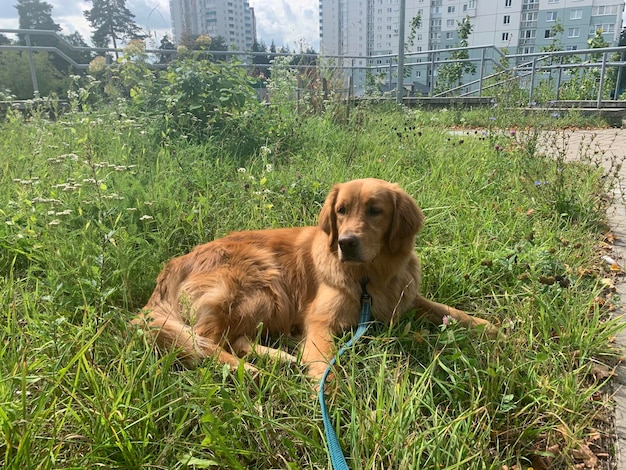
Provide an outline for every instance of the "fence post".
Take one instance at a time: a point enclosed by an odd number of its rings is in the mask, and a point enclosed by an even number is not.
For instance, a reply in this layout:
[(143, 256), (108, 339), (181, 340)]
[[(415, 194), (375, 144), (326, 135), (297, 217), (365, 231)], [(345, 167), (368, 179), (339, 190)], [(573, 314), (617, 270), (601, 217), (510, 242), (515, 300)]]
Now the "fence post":
[(300, 95), (302, 84), (301, 78), (300, 74), (297, 75), (296, 92), (296, 115), (300, 115)]
[(430, 76), (431, 74), (430, 81), (430, 96), (434, 96), (434, 91), (435, 71), (435, 54), (433, 51), (431, 54), (431, 59)]
[(479, 97), (482, 97), (483, 81), (484, 72), (485, 68), (485, 57), (486, 49), (483, 47), (481, 50), (480, 72), (479, 79)]
[[(620, 90), (619, 88), (621, 83), (622, 75), (622, 71), (623, 67), (620, 65), (618, 68), (617, 76), (616, 81), (613, 100), (618, 100), (619, 98)], [(624, 61), (624, 53), (620, 53), (620, 61)]]
[(346, 101), (346, 122), (349, 118), (350, 116), (350, 109), (352, 104), (353, 92), (353, 77), (351, 76), (349, 77), (348, 92), (348, 98)]
[(560, 98), (560, 88), (562, 80), (562, 68), (561, 66), (563, 62), (563, 56), (559, 56), (559, 65), (557, 79), (555, 94), (555, 99), (557, 102)]
[(29, 67), (34, 91), (34, 96), (39, 98), (39, 92), (38, 85), (34, 63), (33, 54), (31, 47), (30, 35), (26, 33), (25, 37), (25, 41), (28, 48)]
[(534, 57), (533, 58), (531, 69), (531, 79), (529, 97), (529, 104), (530, 106), (533, 101), (533, 95), (535, 78), (536, 70), (536, 63), (537, 59), (538, 58)]
[(607, 56), (607, 52), (603, 53), (600, 80), (597, 101), (597, 108), (600, 109), (602, 105), (602, 96), (604, 84), (604, 80), (606, 71)]
[(404, 92), (404, 43), (405, 19), (406, 0), (400, 0), (399, 23), (398, 59), (398, 76), (396, 96), (396, 100), (397, 104), (402, 104), (403, 100)]
[(350, 100), (350, 96), (352, 91), (352, 87), (354, 82), (355, 59), (353, 57), (351, 60), (350, 75), (351, 73), (349, 82), (350, 84), (350, 88), (348, 96), (348, 101)]

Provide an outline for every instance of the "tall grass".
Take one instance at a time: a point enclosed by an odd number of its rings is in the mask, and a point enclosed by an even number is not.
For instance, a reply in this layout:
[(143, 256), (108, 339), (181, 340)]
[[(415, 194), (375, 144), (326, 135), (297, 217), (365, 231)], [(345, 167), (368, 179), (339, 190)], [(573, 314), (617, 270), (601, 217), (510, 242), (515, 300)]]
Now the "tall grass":
[[(560, 162), (536, 152), (539, 121), (525, 121), (526, 132), (497, 131), (499, 115), (482, 131), (451, 132), (440, 121), (442, 113), (361, 107), (340, 123), (327, 116), (287, 117), (256, 151), (241, 152), (213, 137), (197, 143), (178, 139), (157, 143), (149, 134), (150, 123), (106, 112), (69, 113), (54, 122), (12, 115), (0, 124), (0, 274), (0, 464), (5, 468), (329, 468), (317, 403), (303, 369), (255, 358), (262, 372), (255, 383), (242, 369), (230, 372), (210, 359), (194, 370), (180, 369), (172, 355), (157, 356), (143, 333), (129, 329), (128, 322), (149, 297), (157, 274), (166, 260), (232, 230), (312, 224), (332, 183), (367, 176), (398, 182), (418, 201), (428, 219), (416, 247), (424, 266), (424, 291), (429, 297), (463, 308), (500, 325), (506, 334), (494, 342), (454, 325), (435, 327), (409, 315), (396, 324), (372, 328), (367, 337), (341, 359), (328, 403), (352, 468), (526, 468), (543, 462), (545, 468), (570, 468), (598, 450), (598, 443), (610, 438), (611, 401), (605, 389), (608, 368), (617, 355), (610, 342), (621, 326), (610, 318), (611, 294), (601, 257), (606, 185), (612, 178), (596, 166)], [(291, 340), (281, 339), (283, 347), (295, 347)]]

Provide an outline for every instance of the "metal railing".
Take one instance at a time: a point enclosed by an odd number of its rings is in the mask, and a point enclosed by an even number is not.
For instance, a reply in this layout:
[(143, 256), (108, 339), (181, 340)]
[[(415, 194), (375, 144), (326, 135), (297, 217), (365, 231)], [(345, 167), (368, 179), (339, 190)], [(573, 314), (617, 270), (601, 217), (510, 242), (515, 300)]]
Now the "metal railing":
[[(368, 56), (345, 55), (337, 56), (319, 56), (315, 54), (297, 54), (298, 56), (315, 58), (317, 63), (297, 65), (299, 69), (326, 67), (343, 76), (344, 82), (354, 88), (347, 91), (348, 97), (365, 91), (365, 81), (375, 75), (385, 79), (379, 86), (391, 96), (398, 96), (398, 90), (394, 90), (394, 86), (408, 85), (400, 90), (401, 96), (418, 95), (436, 97), (460, 96), (465, 97), (483, 97), (486, 90), (492, 90), (501, 85), (516, 82), (528, 89), (529, 103), (533, 101), (536, 86), (544, 80), (543, 74), (555, 75), (555, 99), (559, 100), (559, 89), (565, 79), (562, 73), (579, 69), (593, 69), (599, 71), (597, 93), (595, 99), (598, 109), (602, 106), (607, 74), (610, 69), (617, 69), (613, 99), (617, 99), (626, 55), (626, 46), (591, 49), (523, 54), (507, 54), (493, 45), (462, 48), (437, 49), (405, 53), (403, 59), (403, 80), (398, 80), (398, 54), (387, 54)], [(75, 47), (54, 31), (44, 30), (0, 29), (0, 33), (21, 35), (24, 39), (25, 44), (0, 45), (0, 51), (24, 51), (28, 53), (29, 64), (34, 93), (38, 95), (37, 73), (33, 58), (33, 52), (48, 52), (61, 58), (76, 70), (87, 70), (90, 64), (78, 62), (68, 54), (77, 52), (101, 55), (117, 55), (124, 52), (124, 48)], [(449, 64), (472, 63), (477, 72), (463, 75), (462, 82), (436, 93), (438, 71)], [(206, 51), (217, 57), (238, 57), (242, 67), (270, 68), (272, 64), (252, 64), (254, 56), (293, 56), (293, 53), (280, 53), (237, 51)], [(145, 49), (148, 67), (163, 68), (168, 64), (159, 63), (159, 59), (165, 55), (173, 58), (178, 54), (178, 50), (156, 49)], [(56, 45), (51, 46), (33, 45), (31, 39), (34, 35), (53, 38)], [(462, 50), (467, 53), (468, 59), (452, 59), (450, 54)], [(420, 76), (407, 81), (406, 77)]]

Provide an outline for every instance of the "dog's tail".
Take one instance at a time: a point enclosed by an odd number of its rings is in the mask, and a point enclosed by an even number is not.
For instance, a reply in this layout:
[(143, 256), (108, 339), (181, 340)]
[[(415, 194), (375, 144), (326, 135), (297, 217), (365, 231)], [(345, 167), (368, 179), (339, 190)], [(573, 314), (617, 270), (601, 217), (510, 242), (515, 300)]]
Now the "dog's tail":
[(158, 347), (164, 351), (176, 351), (178, 357), (183, 364), (188, 367), (194, 367), (207, 357), (207, 356), (214, 347), (207, 339), (196, 334), (191, 326), (185, 322), (181, 316), (174, 312), (168, 312), (158, 308), (153, 309), (146, 307), (140, 314), (131, 321), (131, 324), (138, 326), (151, 333), (155, 340)]

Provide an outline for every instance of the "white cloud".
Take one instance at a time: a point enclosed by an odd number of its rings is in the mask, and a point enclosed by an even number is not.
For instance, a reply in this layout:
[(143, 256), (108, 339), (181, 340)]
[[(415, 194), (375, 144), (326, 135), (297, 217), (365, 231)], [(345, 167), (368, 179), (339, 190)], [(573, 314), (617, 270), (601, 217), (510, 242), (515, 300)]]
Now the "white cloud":
[(319, 50), (318, 11), (318, 0), (281, 0), (277, 1), (259, 0), (250, 0), (251, 6), (254, 8), (257, 26), (257, 39), (264, 42), (269, 46), (273, 40), (278, 47), (287, 45), (292, 51), (301, 40)]
[[(249, 0), (255, 11), (258, 40), (264, 42), (269, 46), (273, 40), (278, 47), (286, 46), (293, 50), (302, 42), (319, 50), (318, 13), (318, 0)], [(169, 0), (126, 0), (126, 6), (134, 14), (136, 23), (150, 35), (149, 47), (158, 47), (161, 38), (166, 34), (171, 35), (171, 21), (169, 9)], [(90, 38), (92, 31), (82, 12), (92, 7), (91, 1), (46, 0), (52, 5), (52, 18), (63, 28), (61, 32), (67, 34), (78, 32), (82, 35), (86, 42), (91, 43)], [(0, 28), (18, 28), (18, 17), (16, 8), (7, 4), (5, 0), (0, 0)]]

